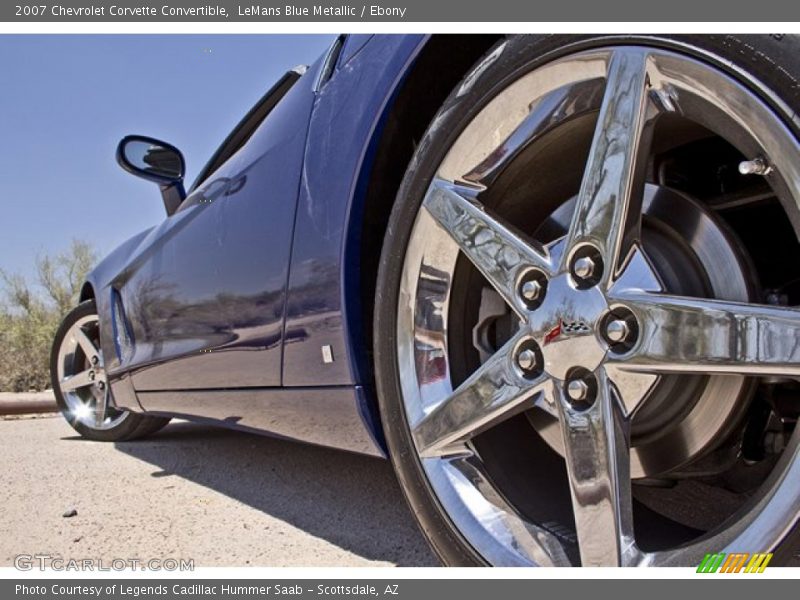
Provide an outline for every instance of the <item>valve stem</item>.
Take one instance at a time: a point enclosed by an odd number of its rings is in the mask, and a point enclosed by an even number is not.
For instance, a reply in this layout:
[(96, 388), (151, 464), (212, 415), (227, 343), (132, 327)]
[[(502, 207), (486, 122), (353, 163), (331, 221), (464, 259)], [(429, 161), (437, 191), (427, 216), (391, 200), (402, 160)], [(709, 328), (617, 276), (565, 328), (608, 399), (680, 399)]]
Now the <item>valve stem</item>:
[(772, 167), (762, 158), (756, 158), (754, 159), (740, 162), (738, 169), (741, 175), (758, 175), (765, 176), (772, 172)]

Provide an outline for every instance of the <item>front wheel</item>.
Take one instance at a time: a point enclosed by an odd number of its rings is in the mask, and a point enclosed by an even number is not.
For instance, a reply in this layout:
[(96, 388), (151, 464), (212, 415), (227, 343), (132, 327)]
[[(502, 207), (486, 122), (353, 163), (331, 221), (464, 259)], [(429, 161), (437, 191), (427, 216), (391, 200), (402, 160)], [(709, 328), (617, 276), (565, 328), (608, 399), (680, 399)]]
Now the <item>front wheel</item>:
[(800, 343), (800, 146), (792, 119), (800, 108), (794, 82), (800, 74), (800, 45), (795, 37), (613, 37), (531, 36), (505, 40), (487, 54), (447, 100), (420, 143), (403, 182), (389, 224), (377, 283), (375, 333), (376, 379), (384, 431), (399, 481), (428, 540), (447, 565), (698, 566), (706, 553), (776, 554), (771, 564), (781, 564), (797, 545), (792, 533), (800, 514)]
[(84, 438), (101, 441), (119, 441), (135, 439), (154, 433), (166, 425), (170, 419), (138, 414), (119, 409), (115, 406), (104, 368), (103, 353), (99, 341), (99, 322), (95, 302), (90, 300), (80, 304), (65, 317), (56, 334), (51, 353), (50, 369), (52, 385), (60, 411), (71, 426)]

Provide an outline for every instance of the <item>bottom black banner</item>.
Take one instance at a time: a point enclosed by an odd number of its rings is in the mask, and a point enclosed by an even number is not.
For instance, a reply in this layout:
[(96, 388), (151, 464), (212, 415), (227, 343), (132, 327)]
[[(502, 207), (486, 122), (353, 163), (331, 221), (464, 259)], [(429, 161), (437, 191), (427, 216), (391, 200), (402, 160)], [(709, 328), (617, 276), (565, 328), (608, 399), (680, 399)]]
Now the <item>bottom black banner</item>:
[(54, 600), (126, 599), (145, 600), (155, 599), (210, 600), (218, 598), (233, 600), (286, 597), (299, 599), (314, 598), (347, 598), (376, 597), (390, 599), (415, 599), (428, 597), (468, 599), (475, 598), (528, 598), (543, 594), (584, 594), (595, 597), (607, 591), (641, 592), (647, 594), (648, 600), (667, 599), (674, 600), (676, 595), (710, 591), (709, 585), (715, 585), (714, 593), (724, 592), (727, 599), (752, 596), (756, 591), (763, 595), (765, 583), (770, 589), (776, 586), (787, 588), (795, 583), (787, 579), (748, 578), (744, 582), (740, 577), (699, 575), (697, 579), (601, 579), (597, 580), (529, 579), (419, 579), (381, 580), (305, 579), (291, 580), (215, 579), (198, 581), (150, 579), (146, 580), (28, 580), (0, 580), (0, 598), (24, 598)]

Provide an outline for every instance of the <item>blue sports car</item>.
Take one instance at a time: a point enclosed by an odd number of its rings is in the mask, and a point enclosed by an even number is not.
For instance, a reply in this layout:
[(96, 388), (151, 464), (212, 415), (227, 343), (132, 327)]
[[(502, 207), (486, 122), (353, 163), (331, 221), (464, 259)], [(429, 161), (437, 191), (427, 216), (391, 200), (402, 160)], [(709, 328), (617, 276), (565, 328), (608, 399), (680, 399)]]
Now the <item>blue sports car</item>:
[(117, 158), (124, 170), (158, 184), (167, 216), (162, 223), (122, 243), (87, 277), (79, 305), (66, 317), (54, 340), (50, 370), (59, 405), (69, 423), (86, 439), (120, 441), (151, 435), (175, 416), (390, 458), (413, 513), (438, 556), (449, 565), (640, 566), (698, 565), (709, 552), (738, 557), (724, 569), (752, 571), (787, 562), (798, 546), (800, 505), (800, 172), (800, 40), (797, 36), (649, 35), (507, 36), (343, 35), (311, 66), (288, 71), (242, 119), (187, 190), (181, 151), (159, 140), (133, 135), (120, 141)]

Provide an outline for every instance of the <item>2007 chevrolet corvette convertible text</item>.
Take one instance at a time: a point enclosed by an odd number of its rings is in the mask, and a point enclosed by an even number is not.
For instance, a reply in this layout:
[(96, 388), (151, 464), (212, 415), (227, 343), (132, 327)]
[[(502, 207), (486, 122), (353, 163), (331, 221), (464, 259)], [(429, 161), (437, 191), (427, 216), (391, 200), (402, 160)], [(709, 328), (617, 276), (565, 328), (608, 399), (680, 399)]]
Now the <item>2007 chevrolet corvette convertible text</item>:
[(390, 458), (423, 532), (445, 564), (457, 565), (697, 565), (707, 552), (774, 552), (777, 566), (797, 548), (800, 501), (800, 242), (800, 95), (800, 39), (795, 36), (387, 36), (342, 35), (313, 66), (289, 71), (240, 122), (186, 193), (183, 155), (170, 144), (136, 135), (121, 140), (116, 158), (127, 171), (158, 183), (168, 217), (119, 246), (87, 278), (78, 307), (66, 317), (55, 338), (50, 369), (59, 405), (71, 425), (89, 440), (128, 440), (154, 433), (175, 415)]

